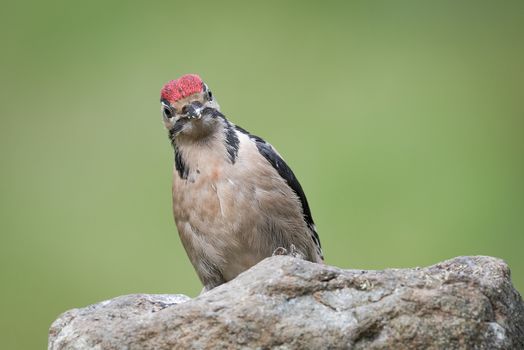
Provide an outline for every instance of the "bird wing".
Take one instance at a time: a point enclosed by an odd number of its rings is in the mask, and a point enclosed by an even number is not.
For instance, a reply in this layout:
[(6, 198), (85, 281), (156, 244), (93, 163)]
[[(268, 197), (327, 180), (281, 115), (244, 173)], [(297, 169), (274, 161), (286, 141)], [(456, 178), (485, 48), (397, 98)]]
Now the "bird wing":
[(299, 199), (302, 207), (304, 220), (306, 223), (312, 234), (312, 238), (319, 250), (319, 255), (323, 258), (320, 241), (312, 216), (306, 196), (298, 180), (291, 169), (273, 147), (273, 146), (261, 138), (251, 134), (242, 128), (237, 126), (235, 126), (237, 130), (248, 135), (255, 143), (259, 152), (272, 166), (285, 181), (291, 189), (295, 192)]

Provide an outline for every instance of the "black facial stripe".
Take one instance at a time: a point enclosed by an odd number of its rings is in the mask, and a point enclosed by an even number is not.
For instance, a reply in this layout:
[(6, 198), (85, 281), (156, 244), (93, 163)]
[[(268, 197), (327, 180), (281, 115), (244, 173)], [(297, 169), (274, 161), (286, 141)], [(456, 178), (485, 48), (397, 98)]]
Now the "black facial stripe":
[(177, 120), (174, 125), (170, 130), (170, 134), (173, 136), (177, 135), (182, 129), (187, 120), (183, 118), (181, 118)]
[(187, 179), (189, 173), (189, 169), (185, 163), (180, 152), (179, 151), (175, 143), (173, 143), (174, 150), (175, 156), (175, 167), (181, 179)]

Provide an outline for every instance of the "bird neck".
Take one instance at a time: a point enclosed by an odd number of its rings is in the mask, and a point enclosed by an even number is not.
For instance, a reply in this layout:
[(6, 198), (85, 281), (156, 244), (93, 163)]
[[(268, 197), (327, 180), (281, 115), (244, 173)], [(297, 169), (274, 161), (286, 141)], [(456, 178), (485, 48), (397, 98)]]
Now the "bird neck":
[(172, 141), (175, 155), (175, 167), (180, 177), (186, 179), (191, 172), (200, 171), (211, 165), (215, 165), (219, 163), (224, 163), (234, 164), (238, 154), (239, 141), (235, 127), (221, 115), (220, 120), (213, 129), (206, 132), (198, 132), (176, 136)]

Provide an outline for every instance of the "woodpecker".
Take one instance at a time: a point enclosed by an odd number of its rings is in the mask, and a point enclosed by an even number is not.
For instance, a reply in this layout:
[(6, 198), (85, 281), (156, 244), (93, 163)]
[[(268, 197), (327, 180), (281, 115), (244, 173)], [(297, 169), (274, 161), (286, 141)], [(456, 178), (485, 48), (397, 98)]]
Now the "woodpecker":
[(174, 164), (172, 194), (174, 218), (180, 239), (206, 291), (230, 280), (276, 251), (294, 250), (304, 259), (318, 263), (324, 262), (321, 245), (306, 197), (300, 184), (292, 171), (272, 145), (229, 121), (221, 112), (214, 95), (198, 75), (188, 74), (164, 84), (161, 93), (161, 107), (164, 123), (174, 150)]

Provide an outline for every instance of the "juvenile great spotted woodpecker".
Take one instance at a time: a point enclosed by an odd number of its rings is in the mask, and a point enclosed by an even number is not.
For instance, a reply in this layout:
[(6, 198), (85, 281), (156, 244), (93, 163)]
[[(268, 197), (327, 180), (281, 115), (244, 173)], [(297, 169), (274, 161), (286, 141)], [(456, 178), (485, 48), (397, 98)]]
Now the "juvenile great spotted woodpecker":
[(174, 175), (172, 191), (174, 217), (180, 238), (189, 258), (206, 290), (211, 289), (230, 280), (279, 249), (297, 251), (304, 259), (319, 263), (324, 262), (321, 245), (304, 191), (292, 171), (273, 147), (262, 139), (233, 124), (221, 113), (219, 105), (208, 87), (198, 75), (188, 74), (165, 84), (161, 91), (161, 106), (164, 123), (174, 150)]

